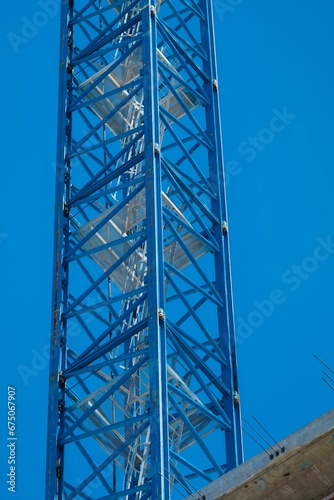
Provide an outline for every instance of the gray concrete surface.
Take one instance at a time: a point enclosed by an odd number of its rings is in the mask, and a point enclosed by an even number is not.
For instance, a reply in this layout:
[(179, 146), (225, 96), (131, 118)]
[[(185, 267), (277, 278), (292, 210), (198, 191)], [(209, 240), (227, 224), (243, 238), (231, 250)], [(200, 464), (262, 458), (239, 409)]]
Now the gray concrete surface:
[(244, 500), (278, 500), (282, 499), (291, 500), (334, 500), (334, 408), (325, 414), (284, 439), (279, 443), (285, 450), (271, 460), (266, 452), (262, 452), (240, 466), (222, 476), (187, 498), (187, 500)]

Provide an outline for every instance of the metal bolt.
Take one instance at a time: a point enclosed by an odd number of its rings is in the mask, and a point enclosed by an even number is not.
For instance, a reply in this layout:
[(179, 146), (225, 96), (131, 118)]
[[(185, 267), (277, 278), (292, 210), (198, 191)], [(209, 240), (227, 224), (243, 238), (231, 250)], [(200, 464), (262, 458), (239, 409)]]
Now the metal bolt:
[(57, 458), (56, 463), (56, 475), (58, 479), (61, 477), (61, 462), (60, 458)]
[(159, 322), (163, 322), (165, 319), (165, 314), (163, 309), (161, 308), (159, 308), (158, 313)]
[(63, 375), (61, 373), (59, 376), (59, 387), (64, 387), (66, 382), (66, 381)]
[(223, 221), (222, 225), (222, 229), (224, 233), (227, 233), (228, 231), (228, 225), (226, 221)]
[(218, 88), (218, 81), (215, 79), (213, 79), (212, 82), (212, 86), (213, 90), (217, 90)]

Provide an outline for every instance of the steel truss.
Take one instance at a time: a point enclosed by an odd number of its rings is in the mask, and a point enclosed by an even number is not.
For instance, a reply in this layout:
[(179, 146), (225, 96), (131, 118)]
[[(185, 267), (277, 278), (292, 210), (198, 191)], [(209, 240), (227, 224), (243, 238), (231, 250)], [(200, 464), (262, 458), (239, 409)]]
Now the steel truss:
[(158, 499), (181, 498), (240, 463), (242, 454), (228, 238), (212, 8), (211, 0), (77, 0), (61, 3), (61, 49), (55, 233), (53, 320), (51, 345), (47, 480), (47, 499)]

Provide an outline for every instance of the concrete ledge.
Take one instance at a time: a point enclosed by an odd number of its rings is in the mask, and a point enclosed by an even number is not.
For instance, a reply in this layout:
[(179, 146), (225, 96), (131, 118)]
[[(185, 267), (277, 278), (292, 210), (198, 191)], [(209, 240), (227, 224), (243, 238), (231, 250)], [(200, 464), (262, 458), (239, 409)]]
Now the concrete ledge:
[(294, 500), (329, 500), (334, 499), (334, 408), (322, 416), (290, 435), (278, 443), (286, 450), (271, 460), (265, 452), (260, 453), (245, 463), (209, 484), (187, 499), (210, 500), (277, 500), (281, 499)]

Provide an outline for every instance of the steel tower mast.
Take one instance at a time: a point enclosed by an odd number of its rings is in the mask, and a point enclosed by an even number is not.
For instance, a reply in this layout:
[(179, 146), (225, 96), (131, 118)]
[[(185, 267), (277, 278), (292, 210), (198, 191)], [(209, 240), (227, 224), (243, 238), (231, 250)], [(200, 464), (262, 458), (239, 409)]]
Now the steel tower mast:
[(71, 0), (62, 2), (58, 138), (56, 188), (54, 275), (49, 404), (46, 499), (160, 499), (181, 498), (242, 462), (242, 449), (228, 237), (212, 5), (212, 0)]

